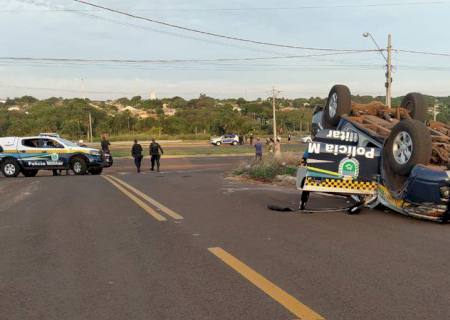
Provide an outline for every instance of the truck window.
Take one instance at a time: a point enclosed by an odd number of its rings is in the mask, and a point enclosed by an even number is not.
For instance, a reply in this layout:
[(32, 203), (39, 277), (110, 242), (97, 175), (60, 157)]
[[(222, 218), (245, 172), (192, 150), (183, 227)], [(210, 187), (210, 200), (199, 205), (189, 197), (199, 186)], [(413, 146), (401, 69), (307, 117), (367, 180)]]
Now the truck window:
[(55, 140), (49, 139), (47, 139), (47, 148), (64, 148), (64, 146)]
[(37, 140), (39, 139), (26, 139), (22, 140), (22, 145), (26, 147), (35, 148), (39, 147), (38, 146), (38, 142)]

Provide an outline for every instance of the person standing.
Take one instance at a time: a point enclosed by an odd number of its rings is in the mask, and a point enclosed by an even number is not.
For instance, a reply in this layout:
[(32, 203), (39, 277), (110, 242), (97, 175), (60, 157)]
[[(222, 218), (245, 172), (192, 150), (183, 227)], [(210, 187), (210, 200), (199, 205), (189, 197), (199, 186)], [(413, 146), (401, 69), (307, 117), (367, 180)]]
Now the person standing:
[(143, 156), (142, 153), (143, 150), (141, 145), (140, 145), (136, 139), (135, 138), (131, 151), (132, 157), (134, 158), (134, 162), (137, 170), (137, 173), (140, 173), (141, 164)]
[(269, 152), (272, 153), (274, 152), (275, 143), (273, 139), (274, 138), (271, 138), (268, 140)]
[(154, 171), (155, 162), (156, 163), (158, 173), (160, 170), (160, 158), (163, 153), (163, 150), (161, 146), (156, 142), (154, 138), (153, 138), (151, 143), (149, 147), (149, 150), (151, 158), (151, 171)]
[(289, 133), (288, 136), (288, 142), (292, 141), (291, 140), (291, 133)]
[(253, 145), (253, 133), (250, 133), (250, 138), (249, 136), (250, 144), (251, 145)]
[(262, 160), (263, 148), (263, 144), (261, 143), (259, 138), (257, 138), (256, 141), (255, 146), (254, 144), (255, 150), (255, 159), (256, 161), (260, 161)]
[(107, 139), (105, 133), (103, 136), (102, 134), (101, 147), (102, 151), (105, 153), (110, 153), (110, 143)]

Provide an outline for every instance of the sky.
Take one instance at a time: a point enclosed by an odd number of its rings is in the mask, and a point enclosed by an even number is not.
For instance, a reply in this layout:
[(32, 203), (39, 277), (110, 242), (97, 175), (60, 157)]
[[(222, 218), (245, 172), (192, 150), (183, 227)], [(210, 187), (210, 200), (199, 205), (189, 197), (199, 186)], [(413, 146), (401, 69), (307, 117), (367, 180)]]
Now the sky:
[[(385, 61), (378, 51), (311, 57), (299, 56), (323, 54), (325, 52), (253, 44), (198, 34), (124, 16), (83, 5), (72, 0), (0, 0), (0, 98), (30, 95), (40, 98), (52, 97), (87, 97), (93, 99), (110, 99), (140, 95), (148, 99), (153, 92), (158, 98), (177, 96), (188, 98), (198, 97), (200, 93), (219, 98), (236, 97), (251, 99), (268, 96), (273, 86), (280, 91), (279, 96), (292, 98), (318, 96), (325, 97), (333, 84), (346, 84), (355, 95), (385, 95)], [(223, 35), (285, 45), (324, 48), (372, 50), (377, 48), (370, 39), (362, 36), (363, 32), (370, 32), (381, 48), (387, 47), (387, 35), (392, 33), (393, 49), (434, 52), (450, 54), (449, 29), (450, 1), (389, 0), (296, 0), (248, 0), (244, 1), (224, 0), (133, 0), (86, 0), (96, 4), (156, 20)], [(393, 51), (393, 96), (399, 96), (411, 91), (440, 96), (450, 96), (450, 56), (435, 56)], [(296, 56), (298, 58), (249, 61), (143, 63), (16, 61), (3, 58), (46, 58), (148, 60), (258, 58)]]

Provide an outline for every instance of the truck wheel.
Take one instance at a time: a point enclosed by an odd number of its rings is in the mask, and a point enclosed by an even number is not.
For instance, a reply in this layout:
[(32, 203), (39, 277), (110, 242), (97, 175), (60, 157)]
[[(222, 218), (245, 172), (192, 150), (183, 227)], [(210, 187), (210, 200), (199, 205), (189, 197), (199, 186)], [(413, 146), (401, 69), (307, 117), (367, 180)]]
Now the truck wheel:
[(344, 85), (334, 85), (330, 91), (323, 115), (323, 118), (325, 126), (331, 129), (336, 127), (340, 120), (342, 115), (349, 114), (351, 110), (351, 95), (350, 91), (348, 87)]
[(87, 172), (87, 167), (86, 162), (83, 158), (77, 157), (76, 157), (71, 160), (71, 168), (75, 175), (85, 175)]
[(402, 100), (400, 106), (401, 107), (408, 110), (410, 113), (411, 118), (419, 121), (424, 122), (427, 118), (427, 109), (426, 105), (425, 100), (422, 94), (418, 93), (408, 93)]
[(1, 166), (1, 170), (4, 176), (9, 178), (18, 176), (20, 172), (20, 167), (18, 162), (14, 159), (5, 159), (2, 164)]
[(100, 175), (102, 173), (103, 169), (104, 168), (91, 168), (88, 170), (90, 174), (95, 175)]
[(414, 166), (418, 164), (428, 164), (431, 158), (432, 152), (432, 144), (431, 135), (427, 127), (420, 121), (411, 119), (407, 119), (401, 121), (393, 127), (387, 139), (383, 148), (383, 154), (384, 160), (394, 173), (404, 176), (408, 176)]
[(37, 175), (38, 171), (39, 170), (31, 169), (24, 169), (23, 168), (22, 173), (25, 177), (35, 177)]

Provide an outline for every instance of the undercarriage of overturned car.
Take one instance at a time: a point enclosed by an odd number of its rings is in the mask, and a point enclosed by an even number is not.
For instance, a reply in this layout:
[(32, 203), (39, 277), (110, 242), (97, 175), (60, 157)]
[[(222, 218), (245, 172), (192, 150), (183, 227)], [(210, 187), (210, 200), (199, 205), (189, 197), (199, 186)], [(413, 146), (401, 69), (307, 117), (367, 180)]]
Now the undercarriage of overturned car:
[[(330, 92), (325, 107), (315, 107), (312, 126), (312, 135), (313, 139), (304, 155), (304, 166), (300, 167), (297, 174), (297, 186), (305, 194), (312, 192), (336, 193), (351, 196), (362, 206), (374, 207), (382, 205), (404, 215), (441, 222), (446, 222), (450, 217), (450, 166), (449, 162), (450, 150), (450, 126), (439, 122), (427, 121), (427, 107), (423, 96), (418, 93), (408, 93), (397, 108), (389, 108), (382, 103), (374, 101), (368, 104), (352, 103), (350, 91), (345, 85), (335, 85)], [(302, 196), (302, 202), (309, 197)]]

